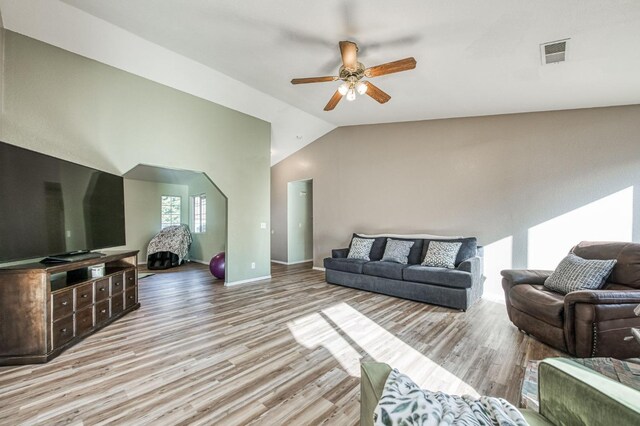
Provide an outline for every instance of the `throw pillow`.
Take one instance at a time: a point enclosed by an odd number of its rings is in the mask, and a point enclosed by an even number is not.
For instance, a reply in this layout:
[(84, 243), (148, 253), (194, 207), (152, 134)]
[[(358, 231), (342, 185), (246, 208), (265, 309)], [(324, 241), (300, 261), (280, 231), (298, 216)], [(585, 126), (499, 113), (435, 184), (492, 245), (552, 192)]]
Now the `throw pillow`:
[(410, 251), (415, 242), (409, 241), (395, 240), (388, 238), (384, 254), (382, 258), (382, 261), (394, 262), (402, 264), (407, 264)]
[(424, 266), (439, 267), (453, 269), (455, 266), (456, 257), (462, 245), (461, 242), (430, 241), (425, 257), (421, 265)]
[(556, 269), (544, 282), (544, 286), (549, 289), (563, 294), (567, 294), (573, 291), (580, 290), (592, 290), (600, 288), (610, 274), (617, 261), (616, 259), (610, 260), (606, 260), (584, 259), (575, 255), (571, 252), (561, 261)]
[(370, 257), (369, 256), (375, 239), (367, 239), (363, 238), (353, 237), (351, 247), (348, 254), (347, 258), (352, 259), (359, 259), (369, 261)]
[(462, 244), (457, 254), (455, 264), (456, 267), (462, 262), (472, 257), (476, 256), (478, 252), (477, 247), (478, 246), (476, 237), (462, 237), (464, 238), (436, 239), (425, 239), (424, 243), (424, 247), (421, 254), (420, 261), (425, 258), (428, 246), (431, 241), (452, 242), (459, 242)]
[(356, 237), (358, 238), (371, 239), (375, 239), (369, 255), (371, 261), (378, 261), (382, 259), (384, 252), (387, 237), (375, 237), (357, 234), (355, 232), (352, 236), (352, 238)]

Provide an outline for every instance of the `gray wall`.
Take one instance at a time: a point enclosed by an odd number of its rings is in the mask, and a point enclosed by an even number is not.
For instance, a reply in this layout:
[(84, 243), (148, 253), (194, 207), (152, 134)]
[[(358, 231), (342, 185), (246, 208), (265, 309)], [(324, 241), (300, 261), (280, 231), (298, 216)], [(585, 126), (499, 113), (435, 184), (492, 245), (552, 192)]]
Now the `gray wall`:
[(405, 233), (426, 232), (435, 234), (476, 236), (488, 249), (486, 265), (490, 290), (499, 295), (498, 278), (501, 267), (550, 267), (580, 239), (632, 239), (640, 242), (640, 106), (632, 106), (346, 127), (337, 129), (272, 167), (272, 259), (284, 258), (287, 252), (286, 183), (301, 179), (314, 178), (314, 266), (322, 266), (322, 259), (330, 254), (331, 248), (346, 247), (352, 232), (380, 233), (385, 232)]
[(288, 183), (287, 211), (288, 231), (288, 245), (287, 243), (288, 254), (286, 259), (272, 259), (290, 263), (296, 263), (311, 260), (313, 256), (313, 240), (312, 203), (313, 199), (312, 186), (312, 181), (307, 180)]
[(138, 257), (138, 263), (146, 263), (147, 255), (146, 251), (150, 241), (161, 229), (161, 197), (164, 195), (181, 196), (181, 223), (188, 223), (188, 187), (184, 185), (170, 184), (129, 179), (124, 179), (125, 199), (126, 238), (128, 246), (140, 250)]
[[(237, 281), (270, 275), (270, 237), (268, 229), (261, 229), (261, 223), (269, 224), (270, 152), (270, 124), (229, 109), (38, 41), (5, 30), (2, 60), (2, 113), (0, 121), (0, 138), (6, 142), (121, 175), (139, 163), (178, 169), (204, 171), (228, 197), (227, 281)], [(250, 269), (251, 262), (256, 262), (256, 269)]]
[[(208, 263), (213, 256), (220, 252), (225, 251), (226, 241), (227, 201), (223, 194), (203, 175), (195, 178), (188, 183), (188, 193), (190, 197), (195, 195), (206, 194), (206, 223), (207, 225), (206, 232), (197, 234), (192, 231), (193, 241), (190, 252), (191, 259), (194, 260)], [(191, 213), (188, 214), (189, 221), (191, 217)]]

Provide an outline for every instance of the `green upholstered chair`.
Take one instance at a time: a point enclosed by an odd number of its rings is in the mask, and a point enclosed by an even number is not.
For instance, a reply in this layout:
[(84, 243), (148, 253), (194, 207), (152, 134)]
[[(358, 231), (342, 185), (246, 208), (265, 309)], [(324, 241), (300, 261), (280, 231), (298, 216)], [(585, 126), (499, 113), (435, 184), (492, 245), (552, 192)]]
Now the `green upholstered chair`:
[[(540, 413), (526, 409), (519, 410), (531, 426), (546, 425), (598, 425), (635, 426), (640, 425), (640, 392), (608, 378), (567, 358), (550, 358), (541, 362), (539, 368), (539, 395)], [(391, 371), (391, 367), (383, 363), (361, 363), (361, 411), (360, 426), (373, 426), (373, 413), (382, 394), (386, 379)]]

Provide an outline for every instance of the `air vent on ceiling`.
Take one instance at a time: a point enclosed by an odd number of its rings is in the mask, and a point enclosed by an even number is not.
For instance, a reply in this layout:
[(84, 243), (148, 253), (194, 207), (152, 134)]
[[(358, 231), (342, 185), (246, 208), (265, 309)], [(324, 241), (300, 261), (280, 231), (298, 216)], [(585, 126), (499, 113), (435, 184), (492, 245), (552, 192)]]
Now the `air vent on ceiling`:
[(541, 53), (542, 65), (547, 64), (558, 63), (566, 61), (567, 46), (569, 39), (564, 39), (566, 40), (561, 40), (542, 44), (540, 45), (541, 49)]

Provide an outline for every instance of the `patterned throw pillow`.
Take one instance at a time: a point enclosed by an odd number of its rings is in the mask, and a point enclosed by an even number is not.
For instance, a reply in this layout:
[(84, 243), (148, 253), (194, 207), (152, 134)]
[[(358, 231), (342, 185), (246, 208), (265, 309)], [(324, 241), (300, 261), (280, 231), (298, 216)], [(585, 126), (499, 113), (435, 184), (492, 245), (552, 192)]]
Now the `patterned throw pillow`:
[(395, 240), (388, 238), (384, 254), (382, 258), (382, 261), (394, 262), (402, 264), (408, 264), (408, 256), (410, 252), (411, 248), (415, 243), (412, 241), (407, 241)]
[(421, 265), (424, 266), (448, 268), (451, 269), (455, 268), (455, 260), (462, 244), (461, 242), (453, 242), (431, 241), (429, 244), (427, 252)]
[(367, 239), (363, 238), (353, 237), (351, 247), (348, 254), (347, 258), (354, 259), (359, 259), (369, 261), (371, 249), (375, 240), (373, 239)]
[(600, 288), (610, 274), (617, 261), (616, 259), (610, 260), (604, 260), (584, 259), (573, 254), (569, 253), (559, 264), (553, 273), (544, 281), (544, 286), (549, 289), (563, 294), (567, 294), (573, 291), (580, 290), (591, 290)]

